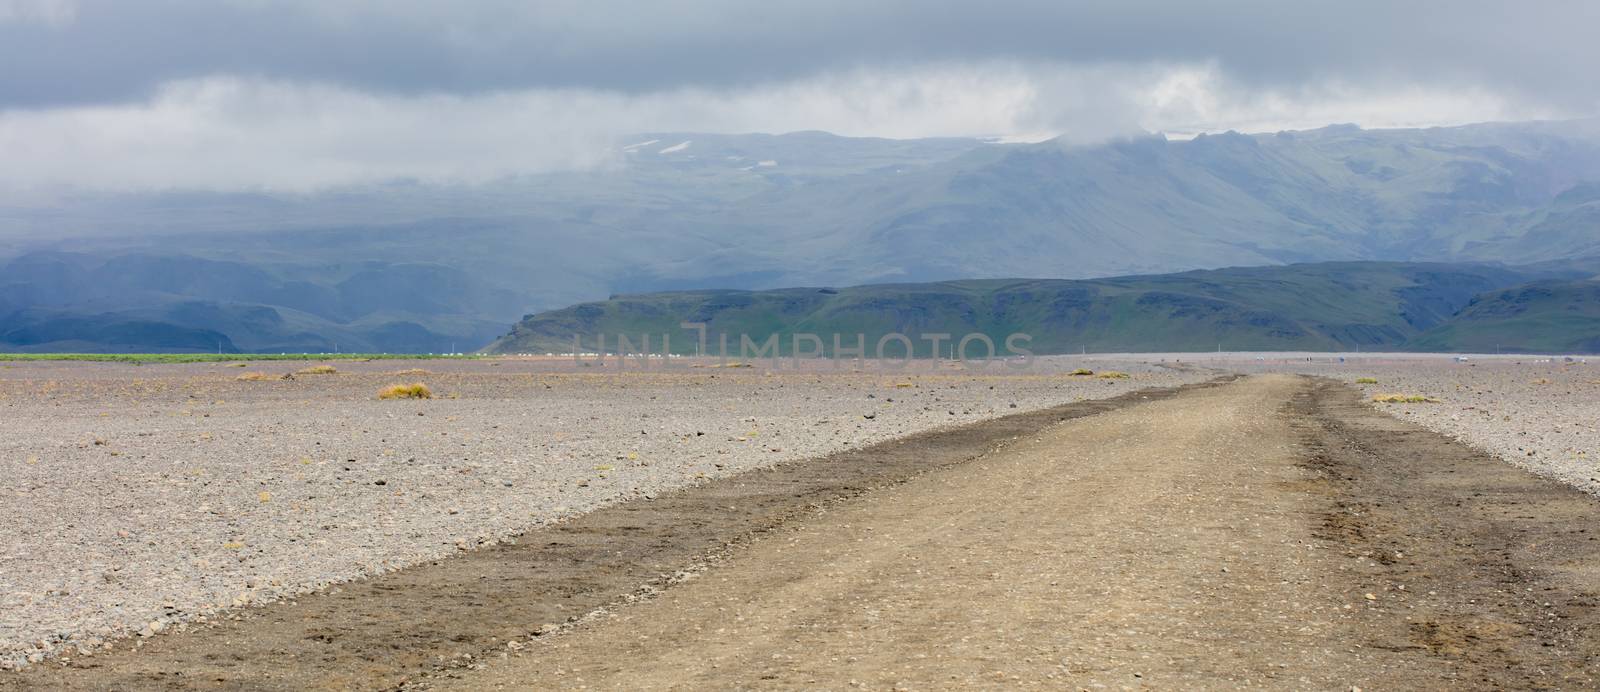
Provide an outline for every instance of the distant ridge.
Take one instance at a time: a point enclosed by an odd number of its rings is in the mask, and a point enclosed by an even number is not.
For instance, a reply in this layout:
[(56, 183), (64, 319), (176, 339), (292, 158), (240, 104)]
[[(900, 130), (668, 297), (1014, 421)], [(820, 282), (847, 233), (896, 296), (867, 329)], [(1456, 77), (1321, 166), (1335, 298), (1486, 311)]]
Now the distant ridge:
[[(679, 328), (680, 322), (704, 322), (710, 334), (748, 334), (758, 341), (773, 333), (787, 349), (792, 333), (823, 334), (826, 350), (831, 350), (831, 334), (840, 333), (848, 346), (860, 332), (872, 343), (885, 334), (984, 333), (1000, 344), (1009, 333), (1028, 333), (1035, 353), (1245, 350), (1354, 350), (1360, 348), (1408, 348), (1414, 343), (1432, 350), (1454, 351), (1478, 346), (1461, 335), (1498, 330), (1488, 306), (1500, 300), (1492, 296), (1537, 278), (1541, 272), (1494, 266), (1415, 263), (1345, 262), (1228, 269), (1089, 280), (984, 280), (872, 285), (835, 289), (799, 288), (762, 291), (710, 290), (627, 295), (531, 315), (486, 349), (486, 353), (571, 352), (576, 334), (592, 349), (597, 334), (615, 335), (672, 334), (673, 352), (693, 353), (697, 335)], [(1535, 329), (1525, 327), (1536, 320), (1524, 313), (1519, 328), (1500, 335), (1501, 350), (1600, 350), (1600, 343), (1552, 337), (1551, 331), (1600, 330), (1600, 310)], [(1540, 314), (1555, 308), (1539, 303), (1528, 310)]]
[(1484, 294), (1475, 299), (1452, 319), (1411, 341), (1408, 345), (1417, 350), (1490, 352), (1600, 353), (1600, 279), (1574, 281), (1543, 281)]

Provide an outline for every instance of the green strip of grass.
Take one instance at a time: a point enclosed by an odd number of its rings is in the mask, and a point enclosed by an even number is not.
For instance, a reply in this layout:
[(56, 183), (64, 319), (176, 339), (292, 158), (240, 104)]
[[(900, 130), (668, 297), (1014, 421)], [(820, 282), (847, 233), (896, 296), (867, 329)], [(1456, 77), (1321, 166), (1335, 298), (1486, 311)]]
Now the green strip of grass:
[(255, 361), (325, 361), (451, 359), (475, 359), (481, 357), (474, 355), (376, 354), (141, 354), (34, 354), (0, 353), (0, 361), (67, 361), (160, 364)]

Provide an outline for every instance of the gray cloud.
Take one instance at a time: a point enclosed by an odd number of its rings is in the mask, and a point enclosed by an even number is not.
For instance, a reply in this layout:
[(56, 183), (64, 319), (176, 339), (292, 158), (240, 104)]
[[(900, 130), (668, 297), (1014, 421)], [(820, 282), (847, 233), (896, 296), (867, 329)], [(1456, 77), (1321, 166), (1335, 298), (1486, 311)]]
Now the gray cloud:
[(903, 66), (936, 61), (1012, 60), (1030, 62), (1190, 63), (1212, 61), (1239, 83), (1282, 89), (1329, 80), (1389, 85), (1419, 83), (1480, 86), (1565, 107), (1592, 109), (1600, 99), (1600, 83), (1584, 73), (1600, 61), (1600, 44), (1589, 35), (1600, 22), (1600, 5), (1589, 0), (1405, 2), (1358, 0), (1333, 3), (1291, 3), (1269, 0), (1124, 0), (1115, 3), (1036, 0), (969, 2), (803, 0), (687, 0), (643, 3), (588, 0), (426, 2), (422, 0), (140, 0), (0, 0), (1, 5), (72, 17), (71, 21), (6, 21), (0, 8), (0, 65), (0, 108), (123, 101), (147, 96), (167, 81), (224, 74), (266, 79), (330, 83), (360, 90), (402, 94), (583, 87), (638, 93), (691, 86), (734, 87), (864, 67)]
[(819, 129), (847, 135), (903, 138), (997, 134), (1037, 140), (1059, 135), (1069, 141), (1090, 143), (1143, 130), (1180, 135), (1231, 128), (1261, 131), (1310, 127), (1349, 119), (1381, 127), (1546, 116), (1484, 91), (1402, 89), (1394, 91), (1344, 85), (1280, 92), (1241, 88), (1209, 65), (1092, 65), (989, 62), (852, 70), (795, 80), (726, 88), (687, 88), (635, 93), (592, 89), (525, 89), (468, 95), (372, 93), (326, 84), (216, 77), (169, 82), (148, 100), (133, 103), (0, 112), (0, 189), (26, 190), (65, 185), (112, 189), (265, 189), (302, 191), (399, 179), (472, 184), (523, 173), (600, 167), (615, 161), (617, 138), (641, 131), (779, 132)]
[(1006, 135), (1090, 142), (1145, 129), (1177, 135), (1225, 129), (1268, 131), (1353, 121), (1371, 127), (1449, 124), (1484, 120), (1587, 116), (1600, 112), (1600, 85), (1586, 71), (1600, 61), (1600, 44), (1586, 36), (1600, 15), (1600, 3), (1551, 0), (1523, 8), (1483, 1), (1291, 3), (1258, 0), (1077, 2), (1017, 0), (978, 2), (715, 0), (633, 3), (582, 0), (429, 2), (420, 0), (0, 0), (0, 192), (76, 186), (119, 189), (305, 189), (403, 179), (475, 183), (517, 173), (608, 165), (617, 137), (640, 131), (780, 132), (807, 129), (876, 136)]

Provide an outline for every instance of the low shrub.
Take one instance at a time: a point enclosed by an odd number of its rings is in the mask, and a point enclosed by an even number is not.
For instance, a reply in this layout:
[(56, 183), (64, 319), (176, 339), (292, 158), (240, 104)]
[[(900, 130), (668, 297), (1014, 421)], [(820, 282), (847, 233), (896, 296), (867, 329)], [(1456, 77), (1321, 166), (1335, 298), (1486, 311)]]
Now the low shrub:
[(1377, 384), (1378, 382), (1377, 378), (1367, 377), (1361, 377), (1354, 380), (1358, 384)]
[(431, 399), (433, 395), (430, 389), (423, 383), (414, 383), (412, 384), (400, 384), (390, 385), (380, 390), (378, 396), (379, 400), (403, 399)]
[(1094, 371), (1089, 369), (1079, 368), (1068, 374), (1071, 376), (1091, 376), (1096, 375)]
[(338, 370), (334, 367), (330, 365), (317, 365), (299, 370), (295, 374), (304, 375), (330, 375), (337, 374)]
[(1097, 377), (1103, 379), (1125, 379), (1130, 378), (1128, 374), (1124, 372), (1114, 371), (1105, 371), (1098, 374)]

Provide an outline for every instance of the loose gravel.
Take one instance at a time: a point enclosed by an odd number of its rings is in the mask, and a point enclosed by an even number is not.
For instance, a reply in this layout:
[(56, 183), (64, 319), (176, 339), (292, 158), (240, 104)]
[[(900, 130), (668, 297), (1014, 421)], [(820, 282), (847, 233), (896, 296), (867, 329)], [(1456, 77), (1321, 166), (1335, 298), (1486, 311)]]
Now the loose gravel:
[[(965, 371), (946, 366), (904, 372), (709, 368), (620, 372), (545, 359), (333, 363), (340, 373), (283, 378), (306, 364), (144, 366), (78, 363), (0, 364), (0, 519), (9, 529), (0, 557), (0, 665), (13, 667), (63, 652), (89, 651), (199, 620), (229, 616), (229, 609), (287, 598), (333, 584), (448, 556), (602, 506), (785, 461), (807, 458), (921, 431), (1144, 388), (1204, 381), (1213, 371), (1171, 369), (1161, 359), (1046, 358), (1024, 371)], [(375, 396), (384, 385), (427, 383), (435, 399), (380, 401)], [(1127, 380), (1069, 375), (1084, 365), (1129, 372)]]

